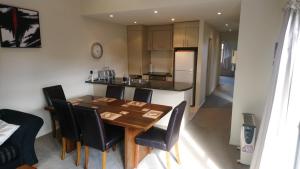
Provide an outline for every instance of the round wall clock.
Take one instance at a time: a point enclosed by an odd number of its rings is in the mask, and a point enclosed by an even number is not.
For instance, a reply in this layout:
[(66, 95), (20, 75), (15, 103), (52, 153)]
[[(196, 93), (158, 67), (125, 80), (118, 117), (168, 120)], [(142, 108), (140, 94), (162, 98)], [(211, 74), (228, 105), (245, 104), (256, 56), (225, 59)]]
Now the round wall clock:
[(100, 59), (102, 57), (103, 53), (103, 49), (102, 45), (98, 42), (96, 42), (92, 44), (91, 49), (91, 53), (92, 57), (96, 59)]

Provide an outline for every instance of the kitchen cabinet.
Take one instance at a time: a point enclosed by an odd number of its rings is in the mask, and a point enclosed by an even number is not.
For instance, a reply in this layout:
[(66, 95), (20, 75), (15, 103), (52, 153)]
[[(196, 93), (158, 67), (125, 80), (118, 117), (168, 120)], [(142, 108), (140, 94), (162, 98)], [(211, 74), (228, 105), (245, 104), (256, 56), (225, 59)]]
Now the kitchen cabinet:
[(171, 25), (161, 25), (157, 26), (149, 26), (148, 29), (148, 50), (172, 50), (173, 42), (172, 44), (173, 38), (173, 26)]
[(147, 28), (144, 26), (138, 25), (134, 25), (136, 26), (128, 26), (127, 29), (127, 42), (128, 62), (128, 74), (135, 75), (141, 75), (145, 73), (149, 72), (149, 66), (151, 58), (150, 59), (149, 53), (147, 50)]
[(175, 48), (184, 47), (198, 47), (199, 31), (199, 22), (197, 21), (194, 22), (187, 22), (175, 23), (174, 26), (173, 47)]

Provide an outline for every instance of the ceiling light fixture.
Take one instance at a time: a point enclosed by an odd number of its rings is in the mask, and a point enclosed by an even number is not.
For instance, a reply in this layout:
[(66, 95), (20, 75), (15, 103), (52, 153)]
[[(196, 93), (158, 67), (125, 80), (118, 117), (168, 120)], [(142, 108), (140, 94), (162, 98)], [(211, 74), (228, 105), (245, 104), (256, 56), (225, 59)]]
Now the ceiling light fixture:
[(222, 15), (222, 12), (219, 12), (216, 14), (221, 15)]
[(229, 32), (232, 32), (232, 29), (229, 29)]
[(225, 24), (226, 27), (230, 26), (228, 25), (230, 24)]
[(159, 12), (156, 10), (153, 12), (156, 14)]
[(175, 18), (173, 18), (170, 20), (174, 22), (175, 20)]
[(134, 24), (137, 24), (137, 21), (134, 21)]
[(112, 14), (109, 15), (110, 18), (114, 18), (114, 15)]

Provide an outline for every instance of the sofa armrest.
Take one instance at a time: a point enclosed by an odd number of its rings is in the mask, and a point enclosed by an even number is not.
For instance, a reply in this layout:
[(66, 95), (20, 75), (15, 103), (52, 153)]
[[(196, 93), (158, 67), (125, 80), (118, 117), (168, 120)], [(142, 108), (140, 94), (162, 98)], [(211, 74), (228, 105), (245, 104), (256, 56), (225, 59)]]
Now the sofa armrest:
[(35, 138), (38, 132), (43, 124), (43, 120), (39, 117), (33, 115), (18, 111), (7, 109), (4, 109), (0, 110), (0, 118), (9, 123), (19, 125), (21, 126), (18, 129), (7, 141), (19, 147), (22, 162), (28, 164), (35, 164), (38, 162), (34, 149), (34, 144)]

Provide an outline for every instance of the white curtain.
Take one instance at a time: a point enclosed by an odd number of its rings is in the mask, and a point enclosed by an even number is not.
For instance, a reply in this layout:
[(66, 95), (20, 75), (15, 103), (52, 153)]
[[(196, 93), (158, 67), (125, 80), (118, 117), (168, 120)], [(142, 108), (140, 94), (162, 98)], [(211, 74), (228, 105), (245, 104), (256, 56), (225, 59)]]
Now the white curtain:
[(300, 31), (300, 4), (299, 0), (289, 1), (285, 11), (285, 15), (282, 30), (278, 44), (273, 70), (272, 85), (270, 89), (263, 119), (261, 125), (255, 150), (251, 165), (251, 169), (295, 169), (300, 166), (297, 163), (297, 153), (299, 153), (298, 149), (299, 135), (300, 109), (300, 39), (299, 35)]

